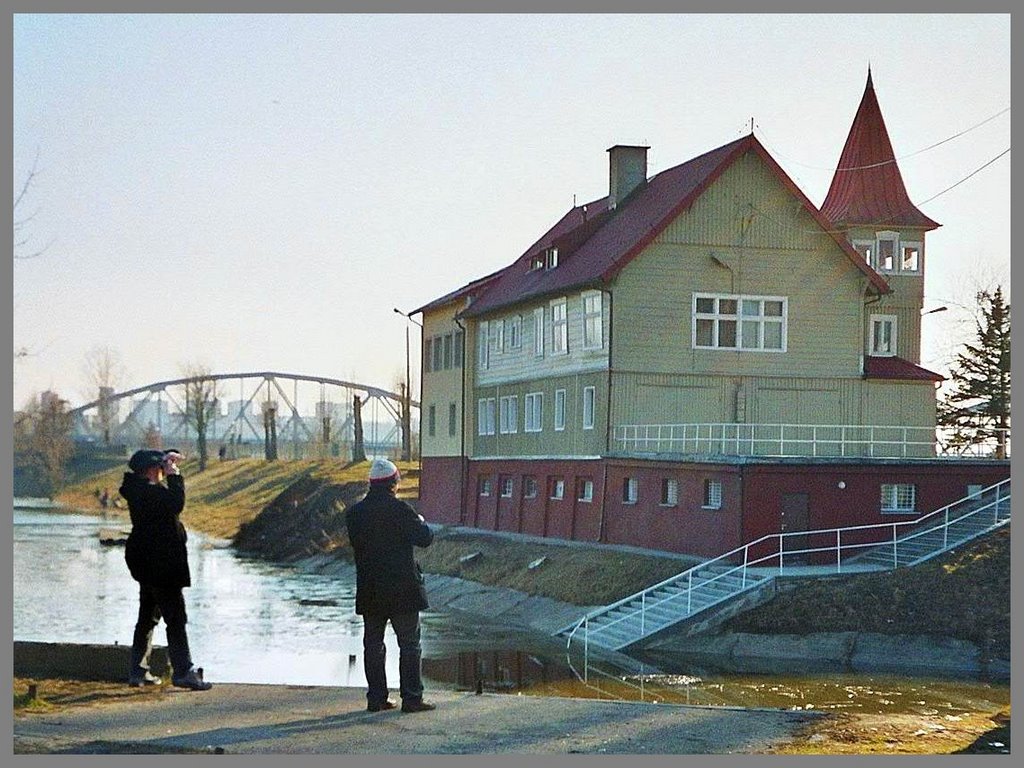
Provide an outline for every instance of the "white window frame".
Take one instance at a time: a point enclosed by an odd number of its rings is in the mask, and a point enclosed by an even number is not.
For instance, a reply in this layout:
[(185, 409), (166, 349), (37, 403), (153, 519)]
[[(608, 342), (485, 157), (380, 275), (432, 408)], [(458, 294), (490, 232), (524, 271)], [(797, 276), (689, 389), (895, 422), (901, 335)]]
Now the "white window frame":
[(702, 509), (720, 509), (722, 506), (722, 484), (720, 480), (712, 479), (705, 479), (704, 484), (704, 497)]
[(581, 478), (579, 481), (579, 486), (577, 496), (577, 501), (584, 502), (592, 502), (594, 495), (594, 487), (593, 480), (588, 478)]
[(554, 431), (564, 431), (566, 424), (566, 389), (556, 389), (554, 395)]
[(583, 388), (582, 426), (583, 430), (590, 430), (594, 429), (595, 423), (596, 397), (596, 388), (593, 386), (588, 386)]
[[(692, 349), (753, 353), (786, 353), (788, 344), (788, 298), (782, 296), (694, 293), (692, 299), (691, 328)], [(720, 327), (723, 322), (734, 322), (736, 326), (736, 346), (719, 346)], [(764, 329), (769, 324), (780, 326), (781, 348), (764, 347)], [(698, 344), (698, 321), (712, 321), (712, 343), (708, 345)], [(757, 323), (757, 346), (744, 346), (743, 330), (747, 323)], [(723, 301), (734, 301), (736, 305), (736, 314), (721, 314), (719, 305)], [(764, 311), (766, 302), (781, 303), (781, 315), (767, 315)], [(744, 314), (745, 303), (759, 302), (759, 314)], [(698, 303), (703, 300), (714, 301), (712, 312), (698, 311)]]
[[(906, 274), (918, 274), (922, 271), (923, 243), (914, 241), (900, 242), (899, 255), (900, 253), (899, 264), (899, 272)], [(905, 268), (904, 264), (907, 250), (916, 251), (916, 264), (915, 268)]]
[(478, 492), (480, 497), (488, 497), (492, 496), (493, 484), (492, 478), (488, 476), (478, 476), (478, 481), (479, 487)]
[(490, 328), (491, 334), (490, 345), (493, 351), (499, 353), (504, 353), (504, 333), (505, 323), (501, 320), (490, 322)]
[(559, 263), (559, 253), (557, 247), (549, 247), (545, 253), (545, 258), (546, 270), (555, 269)]
[(854, 248), (861, 256), (870, 267), (875, 268), (874, 256), (876, 252), (876, 243), (872, 240), (854, 240), (852, 244)]
[(522, 346), (522, 319), (521, 315), (516, 315), (508, 318), (507, 322), (508, 328), (506, 336), (508, 344), (508, 349), (513, 350), (519, 350)]
[(490, 334), (488, 321), (480, 321), (477, 328), (477, 359), (478, 367), (482, 369), (487, 369), (489, 365), (489, 356)]
[(679, 498), (679, 486), (678, 479), (674, 478), (662, 478), (661, 485), (661, 499), (659, 503), (660, 507), (673, 507), (678, 506)]
[(512, 477), (504, 477), (499, 480), (499, 493), (502, 498), (510, 498), (513, 496), (514, 484)]
[(495, 398), (480, 398), (478, 401), (478, 435), (481, 436), (495, 435)]
[(538, 433), (543, 431), (543, 392), (527, 393), (524, 397), (524, 432)]
[(499, 400), (499, 434), (514, 434), (518, 432), (518, 396), (502, 396)]
[(583, 319), (583, 349), (601, 349), (603, 345), (603, 295), (601, 291), (588, 291), (583, 293), (581, 299)]
[(553, 500), (560, 500), (564, 498), (564, 478), (556, 477), (552, 479), (552, 484), (549, 498)]
[(625, 477), (623, 485), (623, 494), (622, 503), (628, 505), (635, 505), (638, 500), (638, 479), (634, 477)]
[[(870, 316), (869, 335), (869, 348), (871, 356), (895, 356), (897, 348), (897, 315), (890, 315), (873, 314)], [(891, 326), (891, 339), (889, 351), (879, 351), (876, 345), (876, 327), (883, 326)]]
[(551, 355), (565, 355), (569, 354), (568, 333), (568, 303), (567, 298), (564, 297), (550, 301), (551, 317)]
[(536, 498), (538, 494), (538, 486), (536, 477), (532, 475), (526, 475), (523, 479), (523, 498)]
[(545, 332), (545, 312), (544, 307), (538, 307), (534, 309), (534, 356), (543, 358), (545, 350), (544, 334)]
[[(878, 272), (889, 274), (896, 273), (899, 268), (899, 263), (902, 256), (900, 245), (899, 233), (894, 231), (882, 231), (876, 233), (875, 258), (876, 263), (875, 267)], [(891, 268), (887, 268), (883, 265), (882, 246), (883, 242), (892, 242), (892, 264)]]
[(916, 510), (916, 485), (905, 483), (881, 484), (881, 512), (891, 514), (913, 514)]

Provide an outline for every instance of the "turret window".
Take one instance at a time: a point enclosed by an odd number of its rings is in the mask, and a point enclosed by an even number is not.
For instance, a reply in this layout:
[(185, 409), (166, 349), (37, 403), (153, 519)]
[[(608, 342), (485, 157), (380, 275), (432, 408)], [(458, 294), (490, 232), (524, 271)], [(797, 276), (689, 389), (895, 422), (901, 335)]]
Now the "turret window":
[(900, 268), (901, 272), (916, 272), (920, 271), (921, 264), (920, 260), (921, 256), (921, 243), (902, 243), (902, 258)]

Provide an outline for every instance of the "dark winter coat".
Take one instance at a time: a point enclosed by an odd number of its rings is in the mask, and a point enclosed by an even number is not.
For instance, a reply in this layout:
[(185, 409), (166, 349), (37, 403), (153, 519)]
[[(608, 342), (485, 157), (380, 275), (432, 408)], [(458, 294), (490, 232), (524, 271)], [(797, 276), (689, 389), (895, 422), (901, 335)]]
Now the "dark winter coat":
[(389, 488), (372, 486), (365, 498), (345, 511), (349, 539), (353, 548), (357, 571), (356, 613), (391, 615), (419, 611), (428, 607), (422, 572), (414, 559), (413, 546), (426, 547), (432, 542), (433, 534), (421, 516), (406, 503), (396, 498)]
[(166, 484), (151, 484), (143, 475), (127, 472), (119, 491), (128, 504), (132, 525), (132, 529), (126, 543), (125, 558), (132, 577), (142, 584), (167, 587), (186, 587), (191, 585), (186, 546), (187, 533), (179, 518), (185, 503), (184, 479), (179, 475), (167, 475)]

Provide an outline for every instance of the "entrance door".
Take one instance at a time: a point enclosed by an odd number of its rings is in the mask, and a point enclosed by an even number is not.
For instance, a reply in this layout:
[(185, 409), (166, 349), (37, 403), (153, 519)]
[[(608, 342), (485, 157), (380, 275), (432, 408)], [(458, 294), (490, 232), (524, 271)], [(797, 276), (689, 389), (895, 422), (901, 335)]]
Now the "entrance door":
[(807, 548), (807, 536), (794, 536), (793, 532), (806, 531), (809, 527), (809, 497), (807, 493), (783, 493), (782, 498), (780, 521), (780, 531), (791, 535), (786, 536), (783, 540), (784, 553), (796, 552), (799, 554), (785, 555), (783, 564), (790, 565), (808, 562), (809, 554), (800, 554), (799, 550)]

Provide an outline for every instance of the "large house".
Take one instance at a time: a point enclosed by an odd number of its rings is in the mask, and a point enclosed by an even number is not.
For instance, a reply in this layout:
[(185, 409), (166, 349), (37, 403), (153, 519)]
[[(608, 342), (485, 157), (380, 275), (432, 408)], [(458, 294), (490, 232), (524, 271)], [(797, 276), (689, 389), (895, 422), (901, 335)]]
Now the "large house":
[(752, 133), (648, 178), (646, 146), (613, 146), (609, 151), (609, 195), (570, 209), (511, 265), (420, 307), (423, 320), (420, 511), (431, 521), (562, 538), (634, 545), (706, 556), (717, 555), (764, 534), (911, 519), (1009, 476), (1008, 461), (942, 457), (936, 441), (936, 387), (943, 377), (919, 365), (928, 232), (939, 226), (909, 201), (868, 72), (867, 85), (822, 208), (816, 208)]

